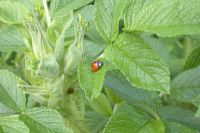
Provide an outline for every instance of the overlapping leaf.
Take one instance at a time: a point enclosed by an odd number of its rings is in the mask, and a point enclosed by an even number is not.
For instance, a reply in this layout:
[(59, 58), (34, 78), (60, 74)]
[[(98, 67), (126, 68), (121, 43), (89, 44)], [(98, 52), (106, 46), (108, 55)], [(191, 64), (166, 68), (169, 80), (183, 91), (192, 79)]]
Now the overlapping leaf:
[(29, 129), (28, 128), (23, 122), (18, 120), (18, 116), (14, 116), (14, 115), (12, 116), (1, 116), (0, 119), (0, 126), (2, 129), (4, 133), (29, 133)]
[(190, 54), (187, 59), (184, 67), (186, 69), (190, 69), (195, 67), (199, 65), (200, 65), (200, 47), (199, 47), (195, 49), (190, 53)]
[(65, 14), (66, 11), (70, 10), (74, 10), (79, 8), (93, 1), (91, 0), (52, 0), (51, 3), (50, 7), (50, 11), (51, 15), (55, 17), (56, 16), (63, 16), (61, 15)]
[(23, 5), (19, 3), (14, 1), (9, 1), (9, 0), (7, 1), (0, 1), (0, 20), (4, 22), (4, 23), (15, 24), (25, 24), (25, 22), (27, 22), (29, 14), (29, 12)]
[(165, 125), (166, 129), (165, 127), (166, 131), (165, 129), (166, 133), (195, 133), (195, 130), (193, 130), (182, 125), (178, 123), (172, 122), (165, 122)]
[(139, 30), (156, 33), (159, 35), (164, 36), (174, 36), (182, 34), (191, 34), (200, 33), (200, 17), (199, 11), (200, 13), (200, 7), (199, 9), (200, 4), (199, 0), (162, 0), (129, 0), (129, 1), (126, 8), (125, 17), (125, 29), (130, 31)]
[[(135, 103), (140, 102), (145, 103), (154, 104), (155, 100), (159, 98), (158, 94), (155, 92), (148, 91), (140, 89), (134, 87), (127, 81), (125, 76), (123, 74), (116, 70), (112, 70), (107, 72), (105, 78), (104, 85), (110, 89), (118, 95), (121, 99), (126, 101), (130, 103)], [(160, 101), (158, 100), (157, 100), (155, 101)]]
[(86, 60), (79, 66), (78, 70), (79, 80), (81, 88), (85, 91), (86, 96), (89, 100), (93, 100), (92, 99), (99, 96), (103, 85), (103, 83), (105, 72), (105, 67), (103, 66), (99, 71), (95, 72), (96, 73), (91, 72), (91, 65), (92, 61), (90, 60)]
[(25, 96), (22, 91), (22, 90), (19, 89), (17, 83), (17, 77), (13, 74), (10, 72), (6, 70), (0, 70), (0, 102), (4, 104), (5, 106), (10, 108), (16, 111), (21, 111), (25, 108), (25, 104), (26, 100)]
[(191, 110), (183, 108), (176, 106), (164, 106), (160, 112), (161, 112), (160, 115), (163, 120), (165, 120), (178, 123), (182, 124), (182, 125), (193, 129), (200, 130), (200, 118), (194, 116), (195, 114), (195, 112)]
[(22, 35), (21, 37), (20, 33), (17, 32), (17, 27), (11, 26), (4, 26), (6, 27), (2, 27), (0, 30), (0, 50), (3, 51), (12, 51), (10, 50), (17, 51), (22, 50), (26, 48), (26, 45), (24, 41)]
[(101, 114), (106, 116), (110, 116), (112, 113), (112, 108), (109, 101), (105, 95), (101, 93), (97, 98), (95, 98), (90, 102), (89, 102), (91, 107), (97, 112)]
[(173, 79), (171, 83), (171, 96), (176, 99), (185, 102), (191, 102), (193, 98), (197, 97), (200, 93), (200, 67), (196, 67), (198, 68), (191, 69), (187, 71), (185, 71), (180, 74)]
[(150, 90), (154, 90), (163, 92), (168, 93), (170, 88), (169, 83), (170, 80), (169, 75), (169, 71), (167, 66), (155, 53), (149, 46), (142, 42), (143, 41), (136, 36), (136, 35), (129, 33), (125, 33), (118, 36), (118, 37), (114, 44), (107, 47), (105, 51), (105, 56), (114, 66), (118, 68), (135, 87)]
[(95, 21), (96, 27), (100, 34), (104, 39), (106, 42), (110, 42), (114, 41), (118, 34), (119, 26), (119, 21), (122, 15), (124, 8), (126, 4), (127, 0), (96, 0), (95, 3)]
[(31, 132), (32, 133), (66, 133), (71, 133), (71, 130), (65, 127), (63, 119), (57, 111), (51, 109), (45, 108), (34, 108), (27, 111), (23, 114), (20, 115), (20, 120), (22, 120), (29, 128)]
[(199, 95), (192, 100), (192, 101), (194, 105), (198, 107), (198, 109), (196, 113), (196, 116), (199, 117), (200, 117), (200, 95)]
[(115, 110), (115, 112), (111, 117), (106, 126), (104, 130), (104, 133), (112, 133), (116, 132), (131, 133), (129, 132), (138, 133), (147, 133), (145, 132), (152, 133), (164, 133), (164, 126), (161, 120), (154, 120), (149, 117), (146, 113), (139, 109), (125, 104), (120, 106)]

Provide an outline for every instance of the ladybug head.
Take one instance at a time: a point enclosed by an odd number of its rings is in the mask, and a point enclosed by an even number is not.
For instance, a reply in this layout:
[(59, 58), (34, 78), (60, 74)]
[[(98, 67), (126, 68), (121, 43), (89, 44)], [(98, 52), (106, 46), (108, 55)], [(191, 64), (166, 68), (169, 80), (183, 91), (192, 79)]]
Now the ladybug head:
[(99, 61), (96, 62), (99, 68), (101, 68), (103, 66), (103, 62)]

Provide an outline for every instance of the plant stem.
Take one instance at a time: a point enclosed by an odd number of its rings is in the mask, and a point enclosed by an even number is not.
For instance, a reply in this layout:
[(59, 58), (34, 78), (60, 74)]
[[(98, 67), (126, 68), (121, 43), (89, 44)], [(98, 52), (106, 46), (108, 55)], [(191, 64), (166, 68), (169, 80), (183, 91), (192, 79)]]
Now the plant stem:
[(49, 14), (49, 10), (47, 5), (47, 1), (45, 0), (43, 0), (43, 4), (45, 12), (45, 14), (47, 22), (48, 28), (50, 24), (51, 23), (51, 19)]

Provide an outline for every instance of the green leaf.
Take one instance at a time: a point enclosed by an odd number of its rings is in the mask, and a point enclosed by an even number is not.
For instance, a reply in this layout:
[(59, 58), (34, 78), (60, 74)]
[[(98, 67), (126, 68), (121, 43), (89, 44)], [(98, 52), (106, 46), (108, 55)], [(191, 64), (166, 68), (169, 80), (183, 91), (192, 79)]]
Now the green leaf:
[(26, 45), (23, 39), (24, 38), (20, 35), (21, 34), (17, 32), (17, 27), (11, 26), (3, 26), (5, 27), (1, 27), (0, 30), (0, 50), (3, 51), (15, 51), (24, 50), (26, 47)]
[(83, 18), (84, 22), (92, 22), (94, 18), (94, 5), (90, 4), (88, 5), (87, 5), (83, 7), (76, 11), (75, 12), (74, 14), (76, 15), (80, 14)]
[(29, 127), (30, 131), (30, 133), (65, 133), (71, 133), (71, 130), (65, 127), (63, 119), (57, 111), (47, 108), (35, 108), (28, 110), (24, 113), (20, 115), (20, 120), (21, 120)]
[(62, 100), (64, 96), (64, 88), (63, 90), (64, 86), (64, 75), (63, 75), (57, 79), (53, 84), (53, 85), (50, 96), (48, 102), (48, 106), (51, 107), (56, 107), (56, 106), (60, 100)]
[(0, 114), (11, 114), (16, 113), (14, 111), (4, 105), (0, 103)]
[(173, 79), (171, 83), (171, 96), (177, 100), (179, 100), (185, 102), (191, 102), (191, 100), (200, 94), (200, 67), (196, 67), (198, 68), (191, 69), (187, 71), (185, 71), (180, 74)]
[(68, 49), (67, 53), (65, 54), (64, 61), (65, 62), (64, 71), (66, 75), (71, 75), (77, 71), (77, 67), (78, 67), (82, 60), (83, 53), (81, 49), (72, 44)]
[(86, 32), (86, 36), (89, 37), (87, 38), (96, 44), (101, 45), (99, 46), (104, 46), (105, 43), (101, 37), (96, 29), (96, 27), (94, 23), (90, 23), (90, 25)]
[(111, 102), (115, 104), (122, 102), (121, 101), (120, 97), (113, 91), (109, 88), (104, 88), (104, 90), (106, 94), (106, 95)]
[(193, 34), (200, 33), (200, 19), (199, 14), (200, 10), (199, 5), (200, 7), (200, 2), (197, 0), (160, 0), (129, 0), (129, 1), (126, 8), (125, 15), (125, 30), (133, 31), (137, 30), (141, 30), (149, 32), (155, 33), (161, 36), (175, 36), (183, 34)]
[(195, 112), (191, 111), (193, 110), (186, 109), (176, 106), (164, 106), (161, 111), (160, 115), (162, 119), (167, 121), (179, 123), (187, 127), (194, 129), (200, 130), (200, 118), (195, 117)]
[(185, 64), (184, 69), (190, 69), (198, 66), (199, 64), (200, 66), (200, 47), (199, 47), (195, 49), (190, 53), (190, 54), (187, 59)]
[(133, 86), (144, 89), (149, 90), (160, 91), (166, 93), (168, 93), (170, 88), (169, 84), (170, 80), (169, 75), (169, 71), (167, 65), (155, 54), (154, 50), (144, 43), (136, 35), (128, 33), (124, 33), (119, 36), (118, 37), (114, 44), (107, 47), (105, 51), (105, 56), (114, 66), (120, 70), (133, 85)]
[(100, 94), (102, 88), (105, 72), (105, 66), (102, 67), (99, 71), (95, 72), (96, 73), (91, 72), (91, 66), (92, 60), (88, 59), (87, 59), (85, 60), (84, 60), (82, 64), (79, 66), (78, 71), (79, 80), (81, 88), (85, 91), (86, 96), (88, 100), (92, 100), (94, 98), (98, 97)]
[(27, 20), (29, 13), (29, 11), (21, 4), (17, 2), (11, 1), (13, 2), (9, 1), (0, 1), (0, 20), (4, 22), (4, 23), (15, 24), (25, 24), (25, 23)]
[(61, 15), (69, 10), (74, 10), (79, 8), (83, 6), (88, 4), (89, 3), (93, 1), (91, 0), (52, 0), (50, 6), (50, 14), (53, 16), (61, 16)]
[(83, 41), (84, 45), (83, 47), (84, 51), (84, 55), (87, 57), (91, 58), (96, 57), (103, 51), (104, 47), (101, 45), (99, 45), (93, 42), (88, 40), (85, 40)]
[(10, 72), (6, 70), (0, 70), (0, 102), (5, 105), (5, 106), (10, 108), (18, 112), (22, 111), (25, 107), (25, 104), (26, 100), (25, 96), (22, 91), (18, 88), (17, 83), (18, 78), (13, 74)]
[(165, 129), (166, 133), (195, 133), (195, 131), (182, 125), (178, 123), (172, 122), (165, 122), (165, 126), (166, 128)]
[(57, 61), (56, 62), (56, 57), (52, 54), (50, 54), (48, 55), (43, 58), (42, 59), (38, 67), (37, 73), (42, 77), (47, 80), (51, 80), (57, 78), (59, 74), (59, 65)]
[(126, 5), (127, 0), (96, 0), (95, 3), (95, 21), (96, 27), (101, 36), (103, 37), (106, 42), (111, 42), (115, 40), (118, 34), (119, 28), (119, 21), (122, 15), (124, 9)]
[(197, 97), (192, 100), (193, 104), (198, 107), (198, 109), (195, 115), (196, 117), (200, 117), (200, 95), (197, 96)]
[(110, 116), (112, 113), (112, 108), (109, 101), (106, 96), (102, 93), (98, 96), (99, 97), (93, 99), (93, 100), (89, 102), (90, 105), (94, 110), (100, 114), (107, 116)]
[(87, 111), (85, 114), (85, 124), (89, 129), (90, 133), (98, 133), (98, 132), (103, 130), (107, 121), (108, 121), (108, 117), (107, 117), (100, 115), (97, 113), (93, 111)]
[(70, 10), (68, 11), (64, 14), (61, 16), (54, 17), (51, 22), (47, 30), (48, 34), (48, 38), (53, 42), (55, 42), (56, 38), (57, 35), (57, 42), (56, 43), (60, 42), (58, 40), (61, 40), (65, 34), (66, 33), (66, 29), (67, 31), (71, 25), (71, 24), (73, 20), (73, 12)]
[(106, 126), (104, 130), (104, 133), (131, 133), (129, 132), (138, 133), (164, 133), (164, 126), (161, 120), (154, 120), (149, 117), (145, 112), (135, 107), (130, 106), (125, 104), (124, 104), (122, 105), (121, 105), (116, 109), (114, 113), (111, 117)]
[(18, 116), (0, 116), (0, 127), (2, 127), (3, 132), (6, 133), (29, 133), (29, 130), (27, 126), (22, 122), (18, 120)]
[[(57, 61), (61, 61), (63, 59), (64, 53), (64, 42), (65, 34), (67, 30), (70, 26), (73, 20), (73, 13), (72, 11), (68, 11), (70, 12), (63, 17), (61, 17), (55, 20), (57, 21), (54, 22), (53, 29), (52, 27), (53, 32), (57, 31), (55, 32), (59, 33), (61, 34), (57, 37), (56, 44), (54, 54), (56, 57)], [(62, 29), (59, 29), (60, 28)]]
[(152, 107), (156, 106), (158, 101), (159, 97), (157, 93), (158, 92), (143, 90), (144, 89), (139, 89), (134, 87), (127, 81), (125, 76), (123, 74), (116, 70), (112, 70), (107, 72), (105, 77), (104, 84), (107, 87), (117, 94), (121, 99), (126, 101), (130, 104), (140, 103), (149, 105)]
[(79, 19), (77, 21), (76, 20), (74, 25), (75, 33), (75, 37), (73, 42), (69, 47), (65, 55), (64, 60), (64, 71), (66, 75), (71, 75), (75, 73), (76, 71), (77, 73), (77, 69), (81, 62), (83, 58), (84, 51), (83, 50), (83, 42), (84, 36), (86, 25), (87, 24), (83, 23), (82, 19), (79, 15)]

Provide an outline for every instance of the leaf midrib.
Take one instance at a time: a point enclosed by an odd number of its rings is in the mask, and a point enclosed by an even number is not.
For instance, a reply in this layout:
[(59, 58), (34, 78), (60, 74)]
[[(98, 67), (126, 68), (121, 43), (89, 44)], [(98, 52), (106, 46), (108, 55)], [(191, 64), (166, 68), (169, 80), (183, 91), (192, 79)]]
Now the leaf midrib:
[[(122, 49), (117, 45), (115, 45), (116, 48), (118, 48), (118, 50), (122, 52), (122, 54), (123, 52), (126, 57), (127, 57), (137, 66), (145, 73), (149, 75), (151, 78), (157, 82), (157, 85), (158, 83), (160, 87), (165, 91), (166, 91), (165, 88), (162, 87), (158, 81), (159, 80), (157, 80), (153, 77), (147, 72), (143, 69), (142, 70), (141, 66), (136, 63), (135, 63), (134, 59), (130, 58), (131, 57), (127, 54), (125, 53), (127, 52)], [(113, 49), (115, 47), (113, 46), (112, 46)], [(138, 58), (140, 57), (135, 57)], [(145, 59), (146, 59), (146, 58), (145, 57)], [(124, 72), (123, 71), (123, 73), (124, 73)]]

